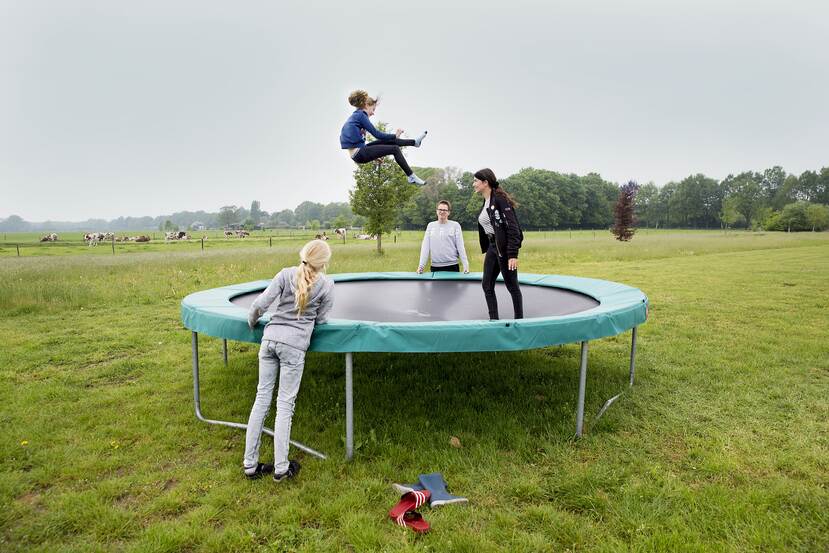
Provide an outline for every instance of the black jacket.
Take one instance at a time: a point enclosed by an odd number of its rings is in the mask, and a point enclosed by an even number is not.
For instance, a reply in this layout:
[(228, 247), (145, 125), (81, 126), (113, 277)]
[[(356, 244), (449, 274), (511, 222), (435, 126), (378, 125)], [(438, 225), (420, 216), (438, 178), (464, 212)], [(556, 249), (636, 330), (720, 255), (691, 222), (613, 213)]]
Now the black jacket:
[[(523, 239), (523, 234), (514, 209), (505, 198), (494, 193), (490, 197), (490, 205), (487, 209), (490, 221), (495, 231), (495, 241), (497, 252), (500, 256), (508, 258), (517, 258)], [(489, 246), (489, 240), (482, 226), (478, 222), (479, 239), (482, 253), (486, 253)]]

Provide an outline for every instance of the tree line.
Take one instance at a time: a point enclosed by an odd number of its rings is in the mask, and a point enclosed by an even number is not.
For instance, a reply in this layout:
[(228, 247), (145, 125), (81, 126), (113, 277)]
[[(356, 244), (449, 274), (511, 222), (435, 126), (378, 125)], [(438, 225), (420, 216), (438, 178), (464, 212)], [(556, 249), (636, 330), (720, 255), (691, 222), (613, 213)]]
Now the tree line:
[[(652, 182), (641, 185), (635, 200), (638, 226), (654, 228), (748, 228), (772, 230), (821, 230), (829, 226), (829, 167), (796, 175), (786, 173), (780, 165), (758, 172), (750, 171), (729, 175), (721, 181), (699, 174), (658, 187)], [(227, 205), (215, 212), (183, 211), (160, 217), (121, 217), (111, 220), (95, 219), (79, 222), (54, 222), (30, 223), (15, 215), (0, 220), (0, 231), (52, 231), (73, 230), (120, 231), (158, 229), (223, 228), (233, 226), (252, 228), (311, 228), (364, 227), (368, 222), (367, 216), (356, 214), (352, 204), (345, 202), (319, 203), (306, 201), (293, 208), (268, 212), (255, 200), (248, 206)], [(525, 168), (499, 182), (517, 200), (520, 219), (524, 229), (609, 228), (613, 223), (613, 206), (619, 194), (619, 186), (594, 173), (580, 176), (543, 169)], [(437, 200), (449, 200), (453, 206), (452, 217), (466, 229), (475, 229), (482, 202), (472, 191), (472, 173), (448, 166), (444, 168), (417, 168), (428, 184), (403, 194), (391, 215), (393, 227), (405, 229), (421, 229), (434, 218)]]

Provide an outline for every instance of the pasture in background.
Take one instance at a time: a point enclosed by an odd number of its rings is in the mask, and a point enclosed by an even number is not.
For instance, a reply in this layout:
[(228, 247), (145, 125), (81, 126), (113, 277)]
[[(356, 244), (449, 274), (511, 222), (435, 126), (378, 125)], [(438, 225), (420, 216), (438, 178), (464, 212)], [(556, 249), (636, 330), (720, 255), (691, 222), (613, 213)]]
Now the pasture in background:
[[(623, 550), (822, 551), (829, 549), (829, 442), (826, 423), (829, 418), (829, 233), (639, 232), (631, 243), (618, 243), (609, 233), (561, 232), (528, 234), (519, 260), (522, 272), (570, 274), (618, 281), (644, 290), (651, 302), (649, 321), (639, 328), (636, 383), (594, 426), (593, 419), (602, 402), (626, 386), (629, 335), (591, 342), (585, 438), (573, 440), (579, 350), (576, 344), (524, 352), (468, 354), (357, 354), (354, 371), (356, 446), (354, 462), (343, 462), (343, 355), (310, 353), (297, 405), (292, 435), (330, 454), (325, 463), (303, 455), (303, 473), (290, 485), (245, 481), (240, 472), (244, 433), (198, 422), (193, 413), (190, 335), (179, 322), (180, 300), (192, 291), (271, 277), (280, 267), (294, 263), (305, 236), (288, 236), (278, 243), (230, 241), (201, 250), (198, 244), (152, 242), (111, 253), (105, 246), (44, 247), (67, 255), (7, 255), (0, 259), (0, 399), (0, 549), (7, 551), (232, 551), (440, 550), (447, 551)], [(229, 367), (223, 367), (220, 340), (204, 337), (201, 347), (203, 408), (206, 414), (228, 420), (245, 420), (257, 383), (256, 345), (230, 342)], [(425, 511), (433, 533), (418, 537), (388, 522), (386, 512), (397, 498), (389, 485), (441, 470), (455, 492), (471, 499), (469, 505)], [(396, 242), (384, 238), (385, 255), (377, 256), (372, 241), (333, 242), (331, 272), (414, 271), (422, 232), (404, 232)], [(476, 233), (465, 233), (472, 271), (482, 268)], [(263, 451), (270, 456), (271, 440), (265, 437)]]

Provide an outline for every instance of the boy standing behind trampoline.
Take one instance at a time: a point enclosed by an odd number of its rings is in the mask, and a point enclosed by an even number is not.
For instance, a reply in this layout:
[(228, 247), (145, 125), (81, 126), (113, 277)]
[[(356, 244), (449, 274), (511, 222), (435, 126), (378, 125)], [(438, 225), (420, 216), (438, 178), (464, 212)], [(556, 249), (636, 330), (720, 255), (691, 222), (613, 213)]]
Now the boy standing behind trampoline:
[[(324, 274), (332, 252), (323, 240), (311, 240), (299, 252), (300, 262), (299, 266), (283, 268), (251, 305), (248, 315), (248, 323), (251, 329), (255, 328), (261, 315), (273, 304), (277, 306), (265, 328), (259, 354), (259, 378), (256, 396), (248, 421), (243, 465), (245, 475), (252, 480), (273, 471), (273, 479), (278, 482), (295, 477), (300, 469), (299, 462), (288, 459), (288, 453), (292, 416), (303, 373), (305, 356), (315, 325), (325, 323), (333, 304), (334, 282)], [(274, 430), (274, 465), (259, 463), (259, 451), (264, 421), (269, 411), (277, 373), (279, 380), (276, 404), (277, 408)]]
[(448, 200), (441, 200), (437, 205), (436, 211), (438, 220), (430, 222), (427, 227), (422, 243), (417, 273), (423, 273), (427, 259), (431, 259), (430, 268), (432, 272), (446, 271), (451, 272), (459, 272), (460, 269), (458, 259), (463, 263), (463, 273), (469, 273), (469, 266), (464, 244), (461, 226), (455, 221), (450, 221), (451, 205)]

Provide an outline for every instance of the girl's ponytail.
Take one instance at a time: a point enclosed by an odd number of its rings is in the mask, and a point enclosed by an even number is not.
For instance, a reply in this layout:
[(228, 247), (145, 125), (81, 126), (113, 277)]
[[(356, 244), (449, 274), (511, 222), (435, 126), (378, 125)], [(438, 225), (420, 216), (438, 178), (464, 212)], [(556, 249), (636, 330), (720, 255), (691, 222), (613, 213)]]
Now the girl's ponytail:
[(321, 273), (324, 273), (331, 256), (331, 250), (327, 243), (321, 240), (313, 240), (305, 244), (299, 253), (301, 262), (296, 272), (295, 281), (295, 293), (296, 299), (295, 306), (297, 310), (297, 318), (299, 318), (304, 310), (308, 303), (311, 289), (313, 285)]

